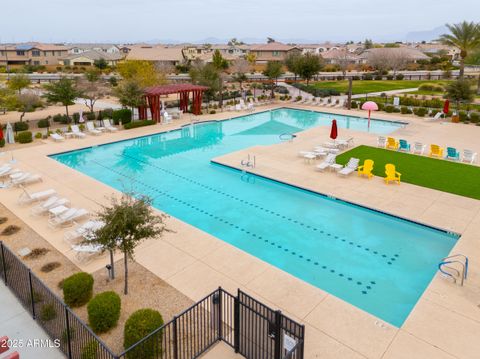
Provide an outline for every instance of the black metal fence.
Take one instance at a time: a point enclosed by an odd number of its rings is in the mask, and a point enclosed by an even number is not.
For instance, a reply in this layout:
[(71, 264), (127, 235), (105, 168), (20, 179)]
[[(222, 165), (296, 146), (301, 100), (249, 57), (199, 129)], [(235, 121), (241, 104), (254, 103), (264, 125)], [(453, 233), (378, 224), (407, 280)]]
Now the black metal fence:
[(0, 241), (0, 276), (17, 297), (24, 307), (51, 338), (59, 345), (59, 349), (69, 358), (130, 359), (144, 358), (183, 359), (197, 358), (218, 342), (223, 341), (244, 357), (255, 359), (303, 359), (305, 330), (304, 326), (265, 305), (239, 290), (236, 297), (220, 287), (129, 348), (119, 355), (114, 354), (99, 337), (55, 294), (8, 248)]

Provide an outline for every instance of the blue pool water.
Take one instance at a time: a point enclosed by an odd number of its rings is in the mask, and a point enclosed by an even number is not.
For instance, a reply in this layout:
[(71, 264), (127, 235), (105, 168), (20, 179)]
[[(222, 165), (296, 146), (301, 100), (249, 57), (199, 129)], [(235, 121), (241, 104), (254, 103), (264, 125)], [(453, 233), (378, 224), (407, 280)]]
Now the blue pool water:
[[(173, 131), (52, 156), (60, 162), (120, 190), (133, 187), (137, 191), (152, 197), (154, 206), (259, 258), (397, 326), (402, 324), (434, 275), (437, 263), (449, 253), (457, 238), (443, 232), (256, 176), (246, 177), (239, 171), (211, 163), (212, 158), (255, 145), (279, 143), (279, 134), (296, 132), (316, 126), (330, 125), (331, 115), (298, 110), (280, 109), (221, 122), (203, 123)], [(360, 131), (368, 131), (366, 120), (335, 115), (340, 129), (346, 127)], [(389, 134), (402, 124), (373, 120), (369, 131), (379, 134)], [(321, 176), (334, 174), (317, 174)]]

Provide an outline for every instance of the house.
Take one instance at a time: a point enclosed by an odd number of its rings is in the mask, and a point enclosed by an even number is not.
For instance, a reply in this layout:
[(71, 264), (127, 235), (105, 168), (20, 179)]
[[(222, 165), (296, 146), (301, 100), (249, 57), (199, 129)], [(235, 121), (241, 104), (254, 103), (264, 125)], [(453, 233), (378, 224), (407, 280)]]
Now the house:
[(348, 65), (352, 65), (365, 63), (366, 61), (365, 59), (355, 53), (351, 52), (346, 48), (338, 49), (328, 51), (321, 54), (327, 64), (335, 64), (343, 66)]
[(102, 59), (106, 61), (108, 65), (113, 67), (117, 65), (118, 61), (122, 60), (124, 58), (124, 54), (120, 53), (109, 53), (101, 51), (95, 50), (89, 50), (91, 51), (86, 51), (76, 54), (70, 54), (59, 61), (60, 64), (66, 66), (92, 66), (96, 63), (94, 62)]
[(303, 51), (298, 47), (285, 44), (277, 42), (270, 42), (272, 43), (252, 45), (250, 47), (250, 53), (254, 53), (256, 56), (256, 64), (264, 64), (270, 61), (283, 61), (292, 53), (297, 53), (299, 54)]
[(327, 42), (328, 43), (318, 44), (306, 44), (298, 45), (298, 47), (302, 49), (302, 54), (310, 53), (318, 55), (321, 54), (328, 52), (332, 50), (339, 50), (341, 47), (341, 45), (334, 44)]
[(245, 57), (248, 52), (249, 52), (250, 48), (248, 45), (242, 44), (230, 44), (232, 45), (226, 44), (227, 45), (220, 44), (222, 45), (212, 45), (212, 47), (211, 47), (213, 51), (218, 50), (219, 50), (223, 57), (231, 57), (236, 58)]
[(84, 52), (93, 51), (109, 53), (109, 54), (120, 53), (120, 48), (113, 44), (104, 44), (96, 43), (94, 44), (71, 44), (67, 45), (69, 54), (79, 54)]
[(460, 56), (460, 49), (451, 46), (445, 45), (438, 43), (427, 43), (425, 44), (419, 44), (412, 46), (416, 49), (427, 55), (432, 56), (444, 54), (448, 56), (452, 61), (459, 60)]
[(134, 45), (130, 47), (130, 51), (126, 57), (126, 60), (141, 60), (150, 61), (160, 65), (170, 65), (175, 66), (180, 64), (184, 62), (184, 55), (181, 47), (176, 46), (154, 45)]
[(23, 43), (21, 44), (4, 44), (0, 45), (0, 66), (11, 65), (56, 65), (59, 63), (59, 59), (67, 55), (68, 51), (68, 48), (62, 45), (37, 43)]
[(361, 53), (359, 56), (363, 61), (368, 62), (370, 57), (375, 56), (382, 56), (386, 58), (401, 57), (405, 57), (408, 62), (416, 63), (421, 60), (429, 60), (430, 58), (422, 52), (416, 49), (409, 47), (399, 47), (397, 48), (376, 48), (368, 49)]

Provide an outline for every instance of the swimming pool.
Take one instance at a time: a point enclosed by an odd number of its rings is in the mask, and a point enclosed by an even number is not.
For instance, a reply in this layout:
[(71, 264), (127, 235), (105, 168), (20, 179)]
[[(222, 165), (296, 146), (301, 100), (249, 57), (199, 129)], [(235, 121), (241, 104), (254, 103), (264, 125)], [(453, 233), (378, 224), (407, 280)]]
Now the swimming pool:
[[(201, 123), (178, 130), (51, 156), (56, 160), (119, 190), (133, 186), (136, 191), (151, 196), (155, 207), (223, 240), (396, 326), (402, 324), (434, 275), (438, 262), (448, 254), (457, 237), (438, 230), (323, 196), (257, 176), (245, 177), (237, 170), (211, 163), (212, 158), (255, 145), (278, 143), (280, 134), (297, 132), (315, 126), (330, 125), (332, 115), (300, 110), (280, 109), (225, 121)], [(334, 115), (340, 128), (348, 127), (360, 131), (368, 131), (366, 119)], [(404, 124), (372, 120), (370, 131), (379, 134), (388, 134)]]

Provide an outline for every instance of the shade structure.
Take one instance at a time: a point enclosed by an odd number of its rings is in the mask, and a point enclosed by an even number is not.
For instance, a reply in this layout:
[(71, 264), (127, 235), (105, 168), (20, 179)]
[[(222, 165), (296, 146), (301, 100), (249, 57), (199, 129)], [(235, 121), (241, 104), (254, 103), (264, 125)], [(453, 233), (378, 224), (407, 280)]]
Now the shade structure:
[(370, 128), (370, 125), (371, 111), (376, 111), (378, 110), (378, 106), (375, 102), (371, 101), (367, 101), (362, 105), (362, 109), (364, 110), (368, 110), (368, 128)]
[(147, 108), (149, 108), (151, 113), (152, 119), (157, 122), (159, 122), (161, 118), (161, 114), (162, 106), (160, 96), (178, 93), (180, 100), (180, 110), (184, 112), (188, 111), (190, 95), (192, 92), (192, 113), (198, 116), (201, 112), (201, 107), (203, 92), (209, 89), (207, 88), (209, 87), (191, 84), (168, 84), (170, 85), (155, 86), (149, 87), (144, 90), (145, 105), (139, 107), (139, 118), (143, 120), (147, 118)]
[(444, 114), (448, 114), (449, 110), (449, 107), (450, 103), (448, 99), (447, 99), (444, 104), (443, 108), (443, 112)]
[(337, 138), (338, 134), (337, 123), (335, 119), (333, 119), (332, 122), (330, 134), (330, 138), (334, 140)]
[(10, 144), (14, 144), (15, 142), (14, 136), (13, 129), (10, 123), (8, 121), (6, 128), (6, 133), (5, 138), (6, 142)]

